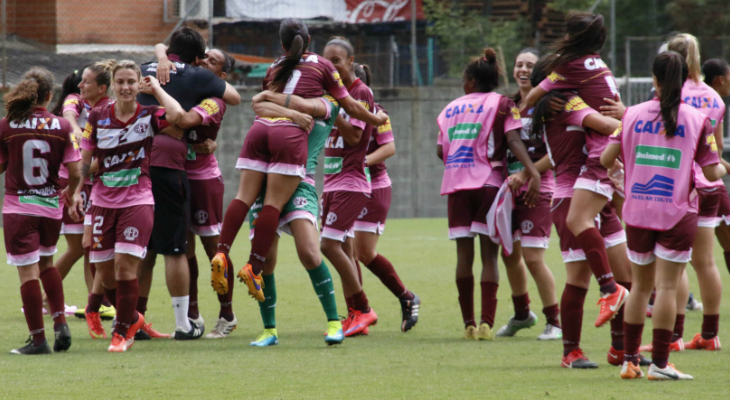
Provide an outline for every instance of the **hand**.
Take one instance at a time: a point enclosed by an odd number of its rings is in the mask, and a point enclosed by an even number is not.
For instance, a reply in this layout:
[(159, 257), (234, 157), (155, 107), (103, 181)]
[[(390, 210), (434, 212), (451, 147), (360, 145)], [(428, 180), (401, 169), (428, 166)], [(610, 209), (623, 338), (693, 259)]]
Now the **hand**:
[(614, 99), (604, 98), (604, 102), (608, 103), (610, 105), (600, 106), (601, 114), (619, 120), (621, 120), (625, 114), (626, 108), (620, 99), (619, 95), (617, 93)]
[(533, 208), (536, 204), (539, 199), (540, 192), (541, 180), (539, 176), (530, 179), (527, 192), (525, 194), (525, 203), (529, 208)]
[(82, 139), (82, 135), (83, 131), (81, 127), (76, 127), (78, 128), (74, 128), (73, 133), (75, 139), (77, 143), (80, 143)]
[(266, 90), (261, 92), (254, 96), (252, 100), (252, 104), (254, 104), (259, 102), (268, 101), (268, 96), (270, 92), (271, 91)]
[(557, 97), (552, 97), (550, 106), (552, 111), (557, 114), (561, 113), (564, 109), (566, 102), (566, 101)]
[(624, 190), (624, 166), (621, 161), (617, 159), (614, 163), (613, 167), (607, 171), (609, 178), (619, 190)]
[(156, 91), (161, 89), (159, 81), (155, 77), (149, 76), (145, 76), (142, 80), (140, 84), (140, 92), (146, 94), (153, 95)]
[(176, 71), (176, 65), (168, 59), (158, 61), (157, 72), (157, 78), (161, 85), (167, 84), (170, 80), (170, 71)]
[(191, 145), (193, 150), (196, 154), (208, 155), (213, 153), (217, 148), (217, 143), (210, 139), (205, 139), (207, 140), (203, 143)]
[(508, 185), (516, 198), (520, 193), (520, 189), (528, 182), (529, 177), (525, 170), (524, 170), (517, 173), (513, 174), (508, 177)]
[(299, 112), (293, 111), (291, 118), (295, 124), (297, 124), (300, 128), (306, 132), (310, 132), (312, 129), (314, 124), (314, 120), (312, 116), (305, 114)]
[(173, 138), (178, 140), (183, 138), (184, 132), (181, 128), (176, 125), (170, 125), (161, 131), (160, 133), (167, 135)]
[[(71, 219), (77, 222), (82, 221), (84, 216), (83, 200), (80, 194), (76, 193), (71, 196), (68, 202), (68, 212)], [(64, 194), (68, 197), (68, 192)], [(65, 192), (68, 188), (64, 189)]]
[(380, 120), (380, 124), (379, 122), (378, 126), (383, 125), (387, 122), (389, 117), (388, 114), (381, 110), (376, 114), (376, 117)]

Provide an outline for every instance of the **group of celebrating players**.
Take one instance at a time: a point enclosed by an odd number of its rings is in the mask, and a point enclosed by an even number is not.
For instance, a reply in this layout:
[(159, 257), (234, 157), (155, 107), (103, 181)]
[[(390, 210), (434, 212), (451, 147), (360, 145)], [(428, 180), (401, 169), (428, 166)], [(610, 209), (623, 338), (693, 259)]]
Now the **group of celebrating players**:
[[(369, 67), (356, 64), (352, 45), (343, 37), (332, 37), (321, 56), (310, 52), (308, 27), (296, 18), (282, 21), (279, 33), (284, 55), (269, 67), (261, 92), (252, 99), (256, 119), (246, 135), (236, 166), (241, 175), (236, 196), (223, 214), (224, 183), (213, 151), (226, 107), (240, 103), (240, 95), (224, 80), (235, 61), (221, 50), (205, 50), (204, 40), (196, 31), (184, 27), (174, 33), (169, 47), (156, 46), (157, 63), (106, 60), (89, 65), (67, 77), (61, 98), (52, 113), (46, 110), (52, 99), (53, 77), (47, 70), (33, 67), (5, 97), (7, 115), (0, 124), (0, 170), (7, 172), (3, 216), (8, 263), (18, 267), (23, 308), (31, 337), (15, 354), (50, 354), (44, 331), (44, 301), (54, 321), (54, 351), (67, 351), (71, 344), (62, 281), (74, 263), (83, 257), (89, 304), (77, 313), (86, 319), (91, 338), (107, 338), (101, 319), (114, 317), (109, 352), (124, 352), (139, 340), (169, 337), (180, 341), (200, 338), (206, 329), (198, 307), (198, 262), (195, 255), (195, 236), (199, 236), (211, 264), (211, 283), (221, 304), (217, 323), (206, 338), (226, 338), (238, 325), (232, 309), (234, 267), (228, 252), (247, 217), (252, 248), (247, 262), (236, 274), (259, 304), (264, 330), (250, 345), (263, 347), (278, 344), (275, 315), (277, 296), (274, 273), (280, 233), (292, 234), (300, 261), (308, 273), (328, 323), (324, 338), (327, 345), (340, 344), (347, 336), (366, 335), (378, 319), (364, 291), (360, 263), (374, 273), (401, 303), (403, 333), (418, 322), (420, 299), (403, 284), (390, 261), (376, 251), (391, 201), (391, 183), (383, 162), (396, 152), (388, 113), (374, 101)], [(720, 277), (711, 252), (715, 236), (730, 255), (730, 200), (721, 180), (730, 165), (721, 158), (724, 106), (721, 98), (730, 95), (730, 66), (720, 59), (700, 63), (698, 40), (688, 34), (676, 34), (654, 58), (654, 92), (650, 101), (626, 108), (621, 102), (615, 78), (598, 54), (607, 36), (602, 15), (570, 13), (566, 34), (546, 57), (530, 47), (517, 54), (512, 72), (520, 91), (510, 97), (495, 93), (501, 71), (492, 47), (466, 65), (463, 78), (465, 95), (448, 104), (438, 117), (437, 153), (445, 165), (441, 194), (448, 195), (448, 232), (457, 249), (456, 285), (467, 339), (484, 340), (511, 336), (538, 323), (527, 293), (527, 270), (536, 281), (547, 325), (538, 340), (563, 340), (563, 368), (597, 368), (580, 349), (583, 308), (592, 275), (602, 292), (596, 328), (611, 323), (608, 363), (620, 366), (622, 379), (643, 378), (642, 366), (650, 366), (646, 375), (653, 380), (693, 379), (668, 362), (669, 352), (690, 349), (719, 350)], [(156, 255), (162, 254), (177, 327), (171, 336), (155, 331), (145, 317)], [(684, 311), (690, 294), (685, 266), (689, 260), (696, 270), (704, 306), (702, 332), (683, 343)], [(497, 260), (500, 244), (514, 303), (514, 317), (494, 333), (499, 275)], [(543, 259), (554, 223), (568, 275), (559, 305), (553, 275)], [(481, 315), (478, 325), (474, 313), (474, 239), (478, 234), (481, 253)], [(322, 253), (340, 275), (349, 315), (342, 321), (338, 315), (333, 282)], [(324, 148), (324, 191), (319, 202), (313, 176)], [(647, 313), (653, 318), (653, 343), (639, 346)], [(69, 248), (55, 263), (56, 241), (63, 232)], [(653, 361), (640, 355), (651, 350)]]

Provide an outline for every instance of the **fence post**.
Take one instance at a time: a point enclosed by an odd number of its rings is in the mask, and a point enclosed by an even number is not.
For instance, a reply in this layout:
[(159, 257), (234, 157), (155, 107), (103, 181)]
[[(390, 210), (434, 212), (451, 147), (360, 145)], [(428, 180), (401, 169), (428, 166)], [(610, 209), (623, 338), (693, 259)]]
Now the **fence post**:
[(631, 84), (630, 77), (631, 79), (631, 65), (630, 48), (631, 42), (629, 37), (625, 41), (625, 63), (626, 89), (627, 94), (626, 99), (626, 106), (632, 105)]

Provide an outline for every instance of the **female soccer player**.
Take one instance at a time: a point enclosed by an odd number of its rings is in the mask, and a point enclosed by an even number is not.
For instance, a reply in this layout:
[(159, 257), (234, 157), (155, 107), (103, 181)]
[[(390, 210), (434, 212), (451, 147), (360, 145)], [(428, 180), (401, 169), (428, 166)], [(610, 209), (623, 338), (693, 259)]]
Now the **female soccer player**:
[[(367, 203), (360, 213), (354, 225), (356, 264), (361, 285), (362, 281), (359, 264), (360, 261), (374, 274), (378, 277), (400, 302), (402, 314), (401, 332), (406, 332), (415, 326), (418, 320), (420, 305), (420, 298), (406, 288), (390, 261), (376, 251), (378, 240), (383, 233), (392, 195), (391, 181), (386, 170), (385, 161), (395, 154), (395, 143), (391, 127), (390, 120), (383, 125), (371, 128), (371, 135), (368, 147), (368, 153), (365, 159), (366, 173), (370, 176), (371, 186), (371, 196)], [(354, 64), (354, 71), (356, 76), (369, 87), (372, 75), (368, 65)], [(381, 105), (374, 103), (376, 111), (385, 110)]]
[[(554, 277), (544, 261), (544, 255), (548, 245), (551, 228), (550, 209), (555, 183), (544, 141), (541, 134), (532, 139), (531, 127), (533, 108), (525, 108), (521, 113), (522, 130), (521, 137), (531, 159), (541, 174), (540, 198), (534, 207), (528, 207), (524, 200), (525, 187), (521, 188), (521, 193), (516, 199), (512, 217), (514, 236), (513, 253), (508, 257), (503, 256), (512, 293), (515, 315), (510, 318), (509, 322), (497, 331), (496, 337), (513, 337), (519, 330), (535, 326), (538, 317), (529, 308), (529, 295), (527, 291), (527, 280), (525, 264), (535, 280), (542, 301), (546, 324), (544, 331), (538, 336), (538, 340), (554, 340), (562, 337), (562, 329), (558, 318), (559, 310), (556, 298)], [(517, 55), (512, 72), (520, 91), (511, 99), (519, 106), (533, 87), (530, 80), (533, 67), (541, 56), (536, 49), (526, 48)], [(528, 173), (512, 153), (508, 152), (508, 175)], [(527, 176), (522, 176), (522, 180), (527, 181)]]
[(714, 136), (714, 129), (707, 118), (687, 104), (682, 104), (682, 87), (688, 76), (688, 69), (683, 57), (674, 52), (664, 52), (657, 56), (652, 67), (657, 98), (627, 109), (620, 128), (611, 137), (611, 142), (600, 158), (602, 165), (608, 169), (615, 168), (616, 158), (621, 154), (624, 161), (626, 197), (623, 216), (626, 223), (630, 259), (632, 263), (633, 287), (626, 304), (625, 319), (625, 356), (620, 376), (624, 379), (642, 378), (644, 374), (638, 365), (639, 348), (647, 305), (655, 284), (657, 292), (653, 312), (653, 362), (647, 373), (649, 380), (686, 380), (694, 378), (679, 371), (668, 361), (669, 349), (676, 312), (676, 292), (686, 263), (690, 260), (698, 218), (690, 204), (694, 163), (698, 163), (708, 181), (716, 181), (728, 172), (719, 162)]
[(92, 206), (85, 216), (85, 225), (91, 226), (90, 235), (85, 235), (85, 245), (91, 246), (90, 261), (96, 263), (106, 293), (117, 309), (116, 323), (108, 352), (123, 352), (133, 345), (135, 333), (144, 325), (144, 316), (135, 310), (138, 298), (138, 286), (137, 271), (139, 263), (146, 253), (146, 246), (151, 235), (154, 203), (149, 175), (149, 154), (152, 148), (152, 137), (160, 131), (161, 120), (171, 124), (177, 123), (184, 114), (182, 107), (161, 89), (157, 80), (151, 77), (145, 77), (144, 92), (155, 96), (162, 106), (141, 106), (136, 100), (140, 87), (141, 72), (138, 65), (131, 61), (121, 61), (114, 67), (112, 77), (116, 102), (91, 111), (83, 134), (82, 147), (82, 171), (88, 177), (92, 155), (99, 160), (99, 169), (95, 174), (94, 185), (91, 198)]
[[(553, 72), (527, 95), (524, 108), (533, 106), (537, 100), (551, 90), (577, 90), (582, 99), (594, 110), (605, 104), (603, 98), (614, 98), (620, 96), (612, 73), (601, 59), (598, 52), (603, 46), (607, 33), (602, 16), (584, 12), (573, 12), (568, 15), (566, 37), (558, 41), (554, 46), (555, 52), (558, 56), (553, 58), (546, 69)], [(624, 286), (617, 284), (608, 261), (604, 240), (594, 222), (594, 218), (613, 197), (615, 187), (608, 177), (606, 170), (600, 165), (599, 158), (607, 143), (607, 136), (589, 131), (587, 137), (587, 146), (589, 155), (582, 173), (576, 182), (572, 205), (567, 218), (568, 226), (576, 237), (582, 248), (600, 287), (601, 294), (600, 311), (594, 326), (599, 327), (615, 317), (629, 292)]]
[[(520, 131), (522, 127), (519, 112), (514, 103), (506, 97), (492, 92), (498, 85), (499, 70), (494, 49), (486, 48), (482, 57), (475, 58), (466, 66), (463, 79), (465, 95), (451, 102), (440, 114), (437, 120), (439, 127), (437, 154), (444, 162), (445, 168), (441, 189), (441, 195), (448, 195), (448, 213), (449, 239), (456, 240), (457, 250), (456, 282), (459, 295), (459, 301), (465, 326), (465, 338), (490, 340), (494, 338), (492, 331), (497, 302), (496, 294), (498, 287), (497, 245), (490, 240), (486, 225), (486, 215), (503, 182), (503, 160), (508, 146), (528, 172), (530, 180), (525, 198), (526, 205), (531, 206), (537, 202), (541, 183), (540, 175), (531, 160), (521, 140)], [(474, 255), (474, 236), (479, 235), (483, 267), (481, 276), (482, 308), (480, 324), (477, 330), (474, 316), (474, 279), (472, 271)], [(519, 189), (525, 182), (512, 176), (509, 183), (513, 190)]]
[(69, 169), (69, 183), (74, 189), (81, 180), (78, 146), (69, 123), (48, 112), (45, 108), (50, 104), (53, 93), (53, 75), (46, 69), (34, 67), (23, 76), (23, 80), (12, 88), (4, 97), (7, 114), (0, 122), (0, 173), (5, 172), (5, 195), (3, 207), (3, 230), (8, 264), (16, 266), (21, 284), (20, 288), (25, 317), (30, 331), (30, 338), (25, 346), (12, 350), (11, 354), (31, 355), (52, 353), (46, 340), (42, 311), (42, 297), (39, 279), (47, 295), (51, 313), (54, 321), (54, 351), (67, 351), (71, 345), (71, 334), (65, 320), (62, 278), (53, 264), (53, 257), (60, 232), (63, 208), (59, 203), (70, 199), (68, 190), (58, 195), (62, 188), (58, 178), (58, 171), (62, 163)]
[[(252, 204), (261, 191), (265, 179), (268, 189), (257, 223), (257, 233), (254, 238), (248, 263), (239, 272), (238, 277), (246, 283), (250, 294), (260, 302), (265, 300), (261, 285), (262, 281), (261, 272), (278, 227), (281, 210), (306, 174), (307, 144), (307, 133), (298, 126), (287, 120), (265, 121), (257, 118), (245, 139), (241, 154), (236, 168), (242, 170), (238, 192), (225, 214), (218, 251), (212, 262), (211, 281), (218, 294), (224, 294), (229, 290), (226, 278), (230, 260), (226, 256)], [(327, 92), (338, 100), (343, 108), (352, 116), (374, 125), (380, 125), (386, 122), (387, 116), (373, 114), (349, 95), (335, 69), (327, 59), (307, 51), (310, 41), (307, 27), (300, 19), (290, 19), (283, 20), (280, 27), (280, 38), (285, 54), (270, 67), (264, 80), (264, 88), (286, 94), (295, 94), (305, 98), (319, 97)]]

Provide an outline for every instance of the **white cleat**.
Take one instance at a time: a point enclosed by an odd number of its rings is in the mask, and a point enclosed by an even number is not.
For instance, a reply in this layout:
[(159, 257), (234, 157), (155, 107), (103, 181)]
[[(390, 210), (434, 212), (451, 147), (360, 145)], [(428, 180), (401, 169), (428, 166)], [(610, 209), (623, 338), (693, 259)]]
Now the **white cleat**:
[(536, 325), (538, 318), (534, 312), (530, 311), (527, 319), (520, 321), (514, 319), (514, 317), (511, 317), (507, 325), (505, 325), (498, 330), (496, 334), (497, 337), (511, 337), (515, 335), (518, 331), (523, 329), (530, 328)]
[(205, 337), (209, 339), (215, 339), (226, 338), (231, 332), (237, 328), (237, 320), (234, 313), (234, 319), (230, 322), (223, 318), (219, 318), (213, 330), (208, 334)]
[(64, 305), (65, 309), (64, 311), (65, 315), (74, 315), (78, 308), (77, 306), (72, 306)]
[(562, 338), (563, 334), (561, 328), (551, 324), (547, 324), (542, 334), (537, 337), (537, 340), (557, 340)]
[(692, 376), (681, 372), (676, 369), (672, 363), (668, 363), (666, 367), (662, 369), (658, 368), (655, 364), (651, 364), (647, 374), (649, 380), (693, 380)]

